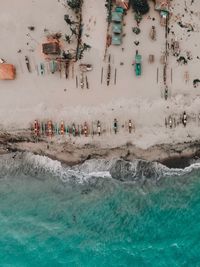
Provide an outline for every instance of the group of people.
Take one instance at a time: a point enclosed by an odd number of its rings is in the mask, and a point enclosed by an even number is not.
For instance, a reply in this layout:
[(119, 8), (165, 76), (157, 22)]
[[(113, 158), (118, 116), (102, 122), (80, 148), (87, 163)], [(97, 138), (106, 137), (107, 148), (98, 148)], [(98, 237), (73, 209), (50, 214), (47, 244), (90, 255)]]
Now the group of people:
[[(78, 136), (83, 135), (86, 137), (90, 134), (95, 135), (96, 133), (99, 137), (102, 133), (102, 126), (100, 121), (98, 120), (95, 127), (89, 127), (88, 123), (86, 122), (85, 121), (83, 125), (75, 125), (75, 123), (74, 123), (70, 126), (66, 126), (64, 122), (62, 120), (59, 125), (57, 124), (52, 124), (54, 123), (50, 120), (45, 123), (41, 122), (40, 124), (38, 120), (35, 120), (33, 125), (32, 125), (31, 129), (35, 136), (37, 136), (37, 137), (41, 135), (51, 137), (56, 134), (61, 135), (67, 135)], [(117, 134), (119, 127), (119, 125), (117, 119), (115, 118), (113, 122), (113, 130), (115, 134)], [(134, 128), (131, 120), (129, 120), (128, 123), (128, 130), (130, 134)]]

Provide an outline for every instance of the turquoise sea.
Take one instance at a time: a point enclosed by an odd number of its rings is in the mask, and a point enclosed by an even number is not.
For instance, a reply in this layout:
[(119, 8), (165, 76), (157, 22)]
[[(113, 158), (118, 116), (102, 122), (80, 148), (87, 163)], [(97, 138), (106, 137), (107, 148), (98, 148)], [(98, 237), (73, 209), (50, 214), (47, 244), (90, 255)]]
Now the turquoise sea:
[[(0, 159), (0, 267), (15, 266), (21, 267), (28, 266), (77, 266), (90, 267), (129, 266), (168, 267), (178, 266), (191, 267), (200, 266), (200, 171), (196, 168), (179, 176), (158, 177), (160, 179), (144, 179), (140, 184), (140, 176), (136, 182), (124, 182), (102, 175), (90, 176), (86, 179), (80, 180), (82, 170), (77, 172), (78, 180), (74, 172), (69, 172), (68, 179), (62, 179), (63, 171), (57, 162), (52, 170), (54, 162), (45, 159), (39, 167), (35, 162), (43, 161), (39, 158), (31, 164), (27, 157), (13, 157), (10, 161), (10, 157)], [(45, 168), (45, 164), (52, 166)]]

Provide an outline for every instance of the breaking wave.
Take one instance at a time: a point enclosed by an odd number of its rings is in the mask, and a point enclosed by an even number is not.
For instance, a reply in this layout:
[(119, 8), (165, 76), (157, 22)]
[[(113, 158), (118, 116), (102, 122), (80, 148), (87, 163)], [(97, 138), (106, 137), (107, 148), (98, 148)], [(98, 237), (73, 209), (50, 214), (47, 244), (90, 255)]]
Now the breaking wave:
[(200, 171), (200, 163), (195, 163), (183, 169), (169, 168), (157, 162), (152, 162), (141, 160), (135, 160), (131, 162), (120, 159), (107, 160), (103, 159), (93, 159), (86, 161), (82, 164), (71, 167), (62, 165), (59, 161), (51, 159), (45, 156), (35, 155), (31, 153), (18, 153), (20, 152), (0, 156), (0, 177), (5, 177), (6, 175), (17, 176), (20, 174), (28, 175), (40, 179), (44, 179), (49, 175), (57, 178), (64, 182), (70, 182), (83, 183), (88, 181), (92, 178), (112, 178), (121, 181), (139, 181), (149, 179), (159, 180), (160, 178), (182, 176), (187, 175), (191, 173)]

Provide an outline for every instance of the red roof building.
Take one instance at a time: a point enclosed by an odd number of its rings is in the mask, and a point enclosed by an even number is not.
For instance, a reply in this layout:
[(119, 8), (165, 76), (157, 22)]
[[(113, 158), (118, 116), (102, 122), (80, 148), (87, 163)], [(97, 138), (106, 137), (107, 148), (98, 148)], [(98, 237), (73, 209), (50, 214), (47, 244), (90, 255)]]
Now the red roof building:
[(3, 64), (0, 64), (0, 80), (13, 80), (15, 79), (15, 75), (16, 73), (14, 65), (5, 63), (1, 63)]

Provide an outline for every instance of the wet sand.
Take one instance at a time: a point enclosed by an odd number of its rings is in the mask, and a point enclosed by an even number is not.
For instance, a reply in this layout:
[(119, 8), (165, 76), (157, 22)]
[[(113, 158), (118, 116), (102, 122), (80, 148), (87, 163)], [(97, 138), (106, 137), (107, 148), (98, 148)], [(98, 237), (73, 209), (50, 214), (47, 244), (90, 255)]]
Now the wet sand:
[(59, 143), (54, 140), (50, 141), (45, 138), (42, 138), (36, 141), (34, 137), (29, 133), (25, 132), (19, 135), (15, 134), (14, 135), (5, 133), (1, 133), (0, 138), (0, 153), (3, 154), (11, 152), (31, 152), (35, 154), (46, 156), (70, 166), (82, 163), (89, 159), (107, 159), (120, 158), (128, 161), (132, 161), (135, 159), (140, 159), (159, 162), (171, 168), (183, 168), (189, 165), (200, 157), (200, 141), (198, 140), (192, 142), (188, 142), (173, 144), (165, 144), (155, 145), (145, 149), (140, 148), (130, 143), (126, 143), (125, 145), (107, 148), (103, 148), (96, 144), (92, 144), (76, 145), (69, 141)]

